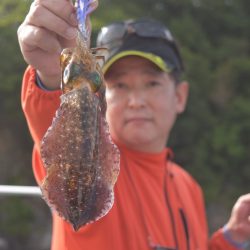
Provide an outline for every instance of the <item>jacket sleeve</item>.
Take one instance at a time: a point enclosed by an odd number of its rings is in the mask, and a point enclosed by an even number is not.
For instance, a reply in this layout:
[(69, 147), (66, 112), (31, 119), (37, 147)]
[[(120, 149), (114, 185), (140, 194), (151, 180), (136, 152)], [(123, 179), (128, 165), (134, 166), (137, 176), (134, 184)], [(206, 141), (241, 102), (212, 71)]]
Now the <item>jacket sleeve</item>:
[(210, 240), (209, 245), (209, 250), (236, 250), (239, 248), (236, 248), (229, 243), (224, 237), (223, 234), (222, 229), (219, 229), (218, 231), (213, 234)]
[(35, 69), (30, 66), (26, 70), (24, 74), (22, 86), (21, 99), (21, 103), (23, 111), (27, 121), (28, 127), (34, 142), (33, 157), (33, 169), (37, 182), (40, 183), (45, 175), (45, 171), (40, 158), (40, 142), (51, 123), (56, 111), (60, 104), (60, 98), (61, 92), (60, 90), (54, 91), (45, 91), (39, 88), (35, 83), (36, 75)]

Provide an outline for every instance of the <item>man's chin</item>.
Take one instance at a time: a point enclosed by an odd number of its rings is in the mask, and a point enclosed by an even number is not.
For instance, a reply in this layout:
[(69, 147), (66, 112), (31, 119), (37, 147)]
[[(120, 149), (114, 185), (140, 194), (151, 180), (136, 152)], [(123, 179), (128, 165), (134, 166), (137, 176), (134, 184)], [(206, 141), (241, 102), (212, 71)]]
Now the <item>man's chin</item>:
[(130, 140), (126, 140), (125, 144), (126, 144), (127, 147), (133, 149), (137, 151), (152, 151), (148, 149), (150, 149), (154, 147), (150, 145), (154, 144), (152, 142), (152, 141), (147, 138), (145, 138), (145, 132), (143, 137), (143, 134), (140, 138), (137, 133), (137, 136), (131, 137)]

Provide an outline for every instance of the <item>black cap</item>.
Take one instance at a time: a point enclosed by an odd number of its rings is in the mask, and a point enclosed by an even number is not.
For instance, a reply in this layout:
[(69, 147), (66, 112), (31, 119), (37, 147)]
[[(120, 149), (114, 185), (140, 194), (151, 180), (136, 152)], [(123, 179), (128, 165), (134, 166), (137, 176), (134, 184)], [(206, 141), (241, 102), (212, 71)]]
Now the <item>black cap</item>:
[(137, 20), (130, 20), (122, 22), (118, 22), (102, 28), (98, 35), (97, 42), (97, 47), (105, 47), (108, 49), (108, 53), (106, 57), (106, 62), (102, 70), (106, 72), (115, 61), (126, 56), (135, 55), (145, 58), (151, 61), (164, 71), (168, 73), (175, 71), (176, 73), (181, 74), (184, 70), (182, 59), (177, 45), (170, 31), (160, 22), (150, 19), (141, 19)]

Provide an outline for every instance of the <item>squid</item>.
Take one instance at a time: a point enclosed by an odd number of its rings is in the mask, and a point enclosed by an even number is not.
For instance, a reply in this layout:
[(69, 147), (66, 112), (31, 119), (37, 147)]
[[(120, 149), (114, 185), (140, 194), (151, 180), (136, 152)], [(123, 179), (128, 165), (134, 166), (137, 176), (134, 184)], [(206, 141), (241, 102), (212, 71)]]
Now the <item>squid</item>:
[(110, 210), (114, 202), (114, 186), (117, 180), (119, 173), (120, 154), (118, 148), (113, 142), (109, 132), (109, 128), (105, 116), (106, 109), (104, 80), (101, 68), (103, 61), (103, 56), (99, 55), (103, 48), (89, 49), (90, 29), (87, 16), (98, 6), (98, 0), (76, 0), (76, 5), (78, 21), (78, 34), (76, 47), (64, 49), (60, 58), (62, 74), (61, 86), (62, 92), (60, 106), (56, 112), (51, 125), (43, 137), (40, 148), (42, 161), (46, 169), (46, 175), (41, 185), (43, 197), (51, 209), (64, 219), (70, 223), (75, 231), (87, 224), (96, 221), (106, 215)]

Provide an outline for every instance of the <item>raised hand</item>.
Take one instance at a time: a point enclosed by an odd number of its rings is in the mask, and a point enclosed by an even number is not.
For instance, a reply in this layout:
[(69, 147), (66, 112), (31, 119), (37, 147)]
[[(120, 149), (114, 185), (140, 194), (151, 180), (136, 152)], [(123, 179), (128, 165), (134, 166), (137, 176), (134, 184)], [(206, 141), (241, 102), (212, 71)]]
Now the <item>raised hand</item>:
[(250, 193), (247, 194), (242, 196), (237, 200), (232, 210), (231, 216), (228, 222), (225, 227), (228, 232), (229, 232), (231, 237), (235, 242), (239, 242), (240, 243), (250, 241)]
[(59, 88), (61, 75), (60, 62), (60, 54), (63, 49), (67, 47), (71, 47), (75, 46), (75, 40), (77, 33), (77, 21), (75, 8), (70, 0), (35, 0), (31, 5), (30, 9), (24, 21), (20, 26), (17, 33), (20, 46), (25, 61), (36, 69), (39, 76), (47, 88), (54, 89)]

